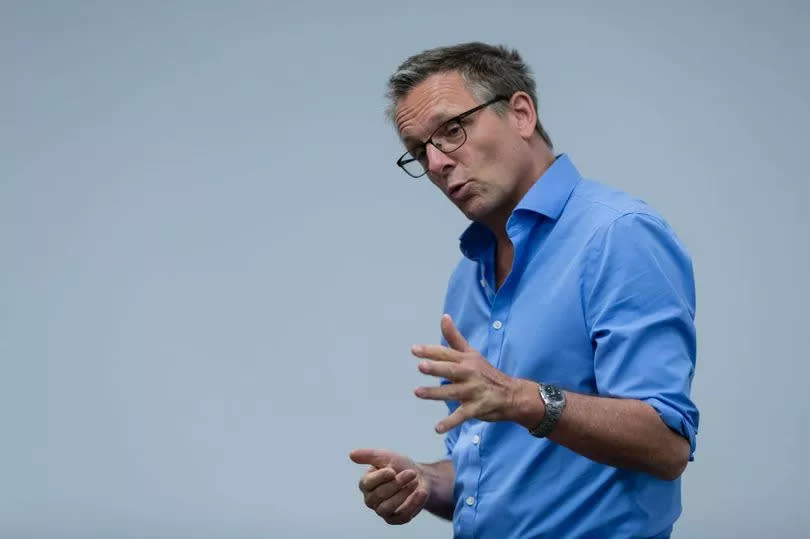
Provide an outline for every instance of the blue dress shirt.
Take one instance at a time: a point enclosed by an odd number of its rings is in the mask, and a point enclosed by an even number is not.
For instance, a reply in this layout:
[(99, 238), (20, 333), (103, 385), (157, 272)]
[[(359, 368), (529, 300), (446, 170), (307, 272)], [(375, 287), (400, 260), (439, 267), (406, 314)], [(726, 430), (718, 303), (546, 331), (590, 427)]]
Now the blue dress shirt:
[[(463, 335), (492, 365), (509, 375), (552, 384), (577, 393), (642, 400), (652, 406), (668, 426), (688, 439), (693, 455), (699, 414), (689, 395), (695, 364), (695, 295), (691, 259), (667, 223), (643, 201), (581, 177), (565, 153), (558, 158), (521, 200), (506, 224), (514, 249), (513, 269), (500, 289), (495, 290), (494, 237), (486, 227), (474, 222), (459, 239), (463, 256), (449, 282), (444, 306)], [(455, 538), (593, 538), (668, 537), (681, 510), (680, 480), (664, 481), (640, 472), (599, 464), (549, 440), (535, 438), (517, 423), (470, 420), (446, 433), (445, 444), (456, 471), (454, 525)], [(459, 403), (448, 402), (451, 413)]]

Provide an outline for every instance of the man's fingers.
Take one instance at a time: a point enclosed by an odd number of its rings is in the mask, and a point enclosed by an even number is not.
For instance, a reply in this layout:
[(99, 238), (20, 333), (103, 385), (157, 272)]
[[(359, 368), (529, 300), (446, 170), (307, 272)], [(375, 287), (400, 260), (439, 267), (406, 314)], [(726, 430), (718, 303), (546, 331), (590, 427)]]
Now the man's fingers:
[(404, 523), (410, 521), (424, 505), (428, 496), (427, 491), (422, 488), (418, 488), (411, 492), (402, 504), (396, 509), (391, 517), (392, 519), (401, 520), (401, 522), (388, 522), (391, 523)]
[(473, 416), (468, 411), (467, 407), (463, 405), (457, 408), (454, 412), (442, 420), (436, 425), (435, 429), (437, 433), (442, 434), (461, 424), (461, 423)]
[(392, 468), (383, 468), (378, 470), (366, 473), (359, 482), (359, 488), (364, 493), (368, 493), (372, 491), (382, 484), (395, 480), (396, 474)]
[(352, 461), (359, 464), (368, 464), (378, 468), (383, 468), (387, 466), (395, 456), (393, 452), (385, 450), (375, 449), (356, 449), (350, 452), (349, 456)]
[(414, 390), (414, 394), (418, 397), (423, 399), (432, 400), (457, 401), (461, 401), (463, 396), (463, 388), (458, 384), (446, 384), (440, 386), (422, 387), (418, 387)]
[(395, 479), (399, 484), (404, 485), (409, 483), (418, 476), (416, 470), (412, 469), (406, 469), (397, 474)]
[(462, 366), (454, 363), (439, 361), (425, 360), (419, 363), (418, 368), (423, 374), (444, 378), (455, 382), (464, 380), (469, 371)]
[(461, 352), (465, 352), (470, 350), (470, 346), (466, 340), (455, 326), (449, 314), (444, 314), (441, 318), (441, 322), (440, 324), (442, 332), (450, 347)]
[(437, 361), (460, 362), (464, 353), (469, 352), (473, 350), (466, 340), (455, 326), (451, 318), (448, 314), (444, 314), (441, 319), (441, 325), (442, 333), (449, 346), (449, 347), (434, 345), (414, 345), (411, 349), (413, 355), (422, 358), (432, 359)]
[[(366, 505), (376, 511), (378, 511), (380, 505), (396, 495), (403, 487), (416, 479), (416, 472), (413, 470), (405, 470), (388, 481), (380, 484), (372, 490), (366, 493), (365, 498)], [(394, 511), (401, 501), (390, 509), (390, 513)]]
[(376, 509), (376, 513), (380, 516), (384, 518), (392, 516), (397, 508), (401, 506), (408, 497), (416, 488), (418, 484), (418, 480), (415, 477), (413, 480), (400, 487), (400, 489), (379, 504)]
[(453, 362), (457, 363), (461, 361), (461, 354), (457, 351), (450, 348), (438, 345), (414, 345), (411, 349), (413, 355), (417, 357), (439, 361)]

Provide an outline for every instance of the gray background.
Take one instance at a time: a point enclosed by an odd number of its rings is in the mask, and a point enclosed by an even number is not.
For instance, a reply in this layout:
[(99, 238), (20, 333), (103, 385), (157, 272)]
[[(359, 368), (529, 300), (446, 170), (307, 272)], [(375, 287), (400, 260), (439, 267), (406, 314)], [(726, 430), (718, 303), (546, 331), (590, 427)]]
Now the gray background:
[(807, 2), (524, 2), (33, 2), (0, 3), (0, 428), (0, 536), (12, 538), (450, 537), (450, 525), (426, 514), (405, 527), (389, 527), (363, 506), (356, 484), (362, 469), (346, 458), (352, 447), (388, 447), (427, 461), (442, 456), (442, 443), (431, 427), (444, 412), (443, 404), (418, 401), (410, 390), (424, 381), (407, 349), (414, 342), (436, 342), (445, 283), (459, 255), (456, 238), (465, 225), (462, 215), (427, 182), (410, 181), (392, 165), (401, 150), (394, 132), (382, 117), (384, 81), (401, 59), (427, 47), (476, 39), (516, 46), (536, 71), (541, 95), (540, 114), (558, 150), (568, 152), (583, 174), (629, 191), (653, 204), (668, 218), (693, 254), (698, 286), (699, 358), (693, 396), (703, 411), (696, 458), (684, 476), (684, 510), (676, 537), (797, 537), (810, 532), (808, 477), (806, 310), (809, 299), (807, 180), (810, 13)]

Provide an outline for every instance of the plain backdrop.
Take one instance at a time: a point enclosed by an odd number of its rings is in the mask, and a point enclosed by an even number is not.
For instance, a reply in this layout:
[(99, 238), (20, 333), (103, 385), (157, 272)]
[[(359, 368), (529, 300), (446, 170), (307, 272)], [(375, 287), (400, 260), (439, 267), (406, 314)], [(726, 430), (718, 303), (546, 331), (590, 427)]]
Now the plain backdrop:
[(542, 119), (558, 150), (567, 152), (584, 175), (630, 192), (662, 211), (693, 255), (697, 282), (699, 353), (693, 396), (702, 411), (696, 458), (683, 476), (683, 513), (675, 538), (806, 537), (810, 532), (808, 481), (807, 319), (810, 285), (807, 155), (810, 118), (810, 2), (679, 2), (344, 2), (82, 1), (0, 2), (0, 521), (2, 538), (184, 538), (451, 537), (451, 525), (425, 513), (406, 526), (390, 527), (364, 506), (356, 484), (363, 470), (346, 456), (355, 447), (390, 447), (424, 461), (443, 456), (442, 438), (432, 431), (445, 405), (416, 400), (411, 389), (425, 382), (408, 350), (411, 343), (437, 343), (444, 287), (456, 261), (464, 217), (427, 181), (412, 181), (393, 165), (402, 149), (383, 113), (385, 81), (402, 59), (426, 48), (475, 39), (517, 47), (537, 75)]

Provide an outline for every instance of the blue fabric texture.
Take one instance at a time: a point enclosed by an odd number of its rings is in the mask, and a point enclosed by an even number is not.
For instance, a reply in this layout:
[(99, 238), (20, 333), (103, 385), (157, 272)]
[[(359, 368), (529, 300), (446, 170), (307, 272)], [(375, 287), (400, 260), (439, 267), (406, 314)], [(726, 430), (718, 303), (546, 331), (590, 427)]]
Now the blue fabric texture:
[[(582, 178), (566, 154), (561, 154), (512, 212), (506, 227), (515, 249), (511, 273), (496, 293), (494, 264), (495, 240), (489, 229), (473, 222), (459, 239), (463, 257), (449, 280), (444, 311), (450, 314), (463, 336), (497, 368), (511, 376), (549, 383), (573, 392), (608, 397), (640, 399), (654, 408), (666, 424), (689, 441), (693, 457), (699, 414), (689, 395), (696, 361), (694, 281), (690, 256), (666, 222), (647, 204), (602, 184)], [(503, 539), (532, 537), (579, 538), (668, 537), (681, 511), (680, 480), (664, 481), (643, 473), (601, 465), (549, 440), (534, 438), (517, 423), (470, 420), (445, 434), (446, 450), (456, 469), (454, 531), (456, 538)], [(448, 402), (451, 413), (459, 403)]]

